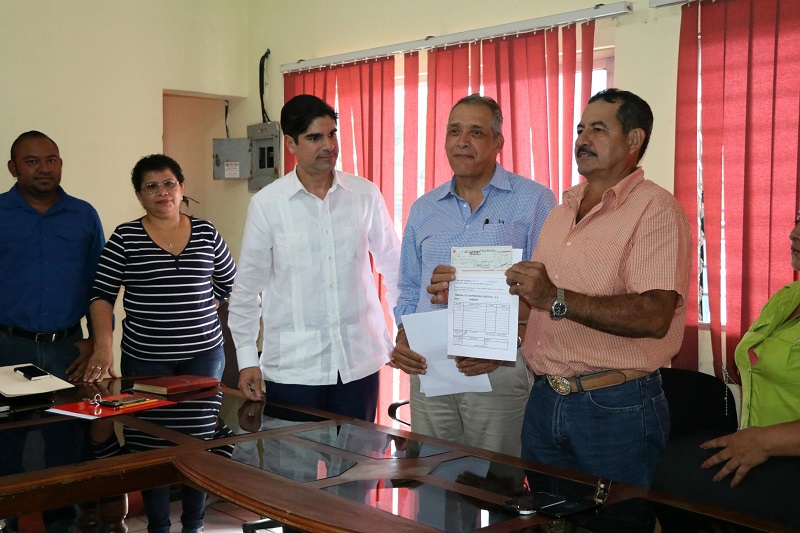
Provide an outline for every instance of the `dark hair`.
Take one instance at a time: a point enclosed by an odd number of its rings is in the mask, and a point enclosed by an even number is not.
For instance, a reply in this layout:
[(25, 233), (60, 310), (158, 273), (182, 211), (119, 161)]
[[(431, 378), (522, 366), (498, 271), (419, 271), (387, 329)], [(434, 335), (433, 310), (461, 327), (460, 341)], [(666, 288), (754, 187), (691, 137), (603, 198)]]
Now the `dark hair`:
[(312, 95), (302, 94), (291, 98), (283, 107), (281, 113), (280, 124), (284, 134), (289, 135), (295, 142), (299, 142), (299, 136), (306, 131), (314, 120), (320, 117), (329, 117), (336, 121), (338, 120), (338, 115), (332, 107), (320, 98)]
[(144, 175), (149, 172), (157, 172), (165, 170), (170, 170), (180, 184), (184, 182), (184, 177), (180, 165), (172, 158), (163, 154), (152, 154), (142, 158), (137, 162), (132, 171), (131, 180), (134, 188), (136, 192), (140, 192), (143, 183)]
[(46, 139), (50, 141), (56, 148), (58, 151), (58, 145), (50, 137), (43, 133), (35, 130), (32, 130), (27, 132), (20, 134), (14, 141), (11, 146), (10, 153), (10, 159), (13, 161), (15, 158), (16, 151), (19, 145), (23, 142), (27, 140), (34, 139)]
[(647, 102), (640, 97), (630, 92), (614, 88), (610, 88), (599, 92), (592, 96), (588, 102), (589, 104), (598, 100), (602, 100), (609, 103), (622, 103), (616, 112), (616, 117), (622, 128), (622, 132), (626, 134), (636, 128), (640, 128), (646, 133), (639, 152), (637, 161), (641, 160), (649, 143), (654, 121), (652, 110)]
[(495, 139), (502, 134), (503, 115), (500, 107), (496, 101), (490, 97), (475, 93), (460, 99), (451, 109), (451, 114), (453, 109), (460, 105), (482, 105), (488, 108), (492, 113), (491, 130)]

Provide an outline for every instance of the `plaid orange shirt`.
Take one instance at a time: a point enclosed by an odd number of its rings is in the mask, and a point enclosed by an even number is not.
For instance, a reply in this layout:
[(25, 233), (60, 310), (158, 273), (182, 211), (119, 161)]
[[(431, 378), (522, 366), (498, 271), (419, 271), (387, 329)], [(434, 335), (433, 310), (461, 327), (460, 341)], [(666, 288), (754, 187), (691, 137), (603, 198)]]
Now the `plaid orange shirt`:
[(551, 281), (558, 287), (592, 296), (642, 293), (649, 290), (672, 290), (681, 295), (669, 331), (664, 338), (626, 338), (592, 329), (567, 319), (552, 320), (548, 311), (534, 309), (530, 315), (524, 346), (525, 359), (537, 375), (553, 374), (567, 377), (608, 369), (633, 369), (653, 371), (667, 364), (678, 351), (682, 343), (686, 312), (684, 297), (688, 291), (691, 268), (691, 235), (686, 215), (674, 196), (653, 182), (644, 179), (644, 170), (638, 169), (605, 192), (601, 201), (576, 225), (575, 220), (588, 183), (584, 182), (564, 192), (563, 203), (551, 212), (545, 222), (531, 260), (544, 263)]

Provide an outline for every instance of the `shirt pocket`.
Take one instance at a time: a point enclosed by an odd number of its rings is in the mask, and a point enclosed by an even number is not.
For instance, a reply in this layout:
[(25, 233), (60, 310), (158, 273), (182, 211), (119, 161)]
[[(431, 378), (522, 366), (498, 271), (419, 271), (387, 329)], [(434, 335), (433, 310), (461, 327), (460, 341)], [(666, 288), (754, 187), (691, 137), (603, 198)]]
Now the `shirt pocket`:
[(767, 337), (762, 344), (760, 351), (762, 355), (758, 362), (768, 372), (773, 373), (775, 379), (787, 383), (800, 384), (800, 327), (788, 327)]
[[(512, 223), (490, 223), (482, 225), (478, 239), (478, 245), (485, 246), (508, 246), (524, 250), (527, 243), (527, 227), (523, 224), (514, 222)], [(524, 261), (530, 258), (523, 257)]]
[(275, 241), (274, 251), (275, 261), (274, 265), (277, 270), (304, 270), (311, 266), (311, 258), (308, 234), (299, 232), (284, 232), (275, 235)]
[(82, 265), (89, 252), (90, 247), (94, 242), (93, 236), (90, 232), (83, 228), (61, 225), (54, 228), (54, 239), (58, 242), (54, 245), (58, 246), (60, 261), (62, 265), (66, 263), (70, 260), (75, 260), (78, 265)]
[[(588, 295), (598, 295), (619, 294), (636, 289), (628, 286), (632, 281), (627, 271), (633, 266), (628, 261), (628, 243), (611, 234), (600, 237), (591, 237), (566, 240), (562, 248), (561, 257), (562, 265), (571, 262), (578, 262), (582, 267), (583, 286), (575, 289), (579, 292), (585, 291)], [(575, 253), (570, 252), (575, 248), (579, 250)]]
[(8, 217), (3, 228), (0, 232), (0, 243), (17, 243), (32, 240), (34, 236), (34, 230), (29, 223), (26, 223), (24, 217)]

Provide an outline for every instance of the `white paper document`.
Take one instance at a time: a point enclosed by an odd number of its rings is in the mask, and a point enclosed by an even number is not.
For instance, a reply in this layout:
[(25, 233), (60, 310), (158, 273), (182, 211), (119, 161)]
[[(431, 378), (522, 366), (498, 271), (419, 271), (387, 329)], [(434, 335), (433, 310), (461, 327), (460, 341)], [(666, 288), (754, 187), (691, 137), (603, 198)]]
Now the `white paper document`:
[(448, 356), (447, 349), (448, 340), (447, 329), (448, 315), (447, 310), (435, 311), (402, 316), (402, 320), (410, 348), (426, 358), (427, 368), (426, 374), (420, 376), (421, 390), (427, 397), (466, 392), (488, 392), (492, 391), (488, 375), (466, 376), (458, 371), (454, 358)]
[(74, 385), (68, 382), (51, 375), (50, 377), (31, 381), (21, 375), (14, 372), (14, 368), (23, 365), (18, 364), (0, 367), (0, 394), (6, 397), (12, 397), (45, 393), (74, 387)]
[(516, 361), (518, 312), (519, 300), (518, 296), (510, 294), (505, 275), (505, 271), (521, 259), (522, 250), (505, 246), (495, 247), (453, 247), (451, 255), (451, 265), (456, 268), (456, 280), (450, 283), (448, 301), (448, 338), (447, 353), (451, 355), (506, 361)]

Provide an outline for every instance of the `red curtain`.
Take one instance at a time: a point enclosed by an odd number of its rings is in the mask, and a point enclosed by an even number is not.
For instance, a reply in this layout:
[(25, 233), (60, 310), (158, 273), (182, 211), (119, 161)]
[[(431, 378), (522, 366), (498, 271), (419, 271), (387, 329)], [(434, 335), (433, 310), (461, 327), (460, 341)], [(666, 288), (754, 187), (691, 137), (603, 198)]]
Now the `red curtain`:
[[(500, 155), (500, 162), (511, 171), (533, 179), (551, 188), (557, 196), (572, 185), (573, 146), (575, 126), (574, 107), (575, 103), (577, 56), (577, 32), (574, 26), (518, 35), (512, 38), (487, 40), (482, 42), (484, 95), (495, 97), (503, 112), (506, 143)], [(591, 85), (591, 68), (593, 60), (593, 22), (588, 22), (582, 30), (582, 75), (585, 62), (589, 67), (587, 75), (589, 82), (587, 94)], [(559, 45), (559, 31), (562, 39)]]
[[(674, 194), (684, 208), (690, 223), (693, 244), (698, 242), (698, 188), (697, 179), (698, 159), (697, 142), (698, 123), (697, 116), (698, 94), (698, 18), (699, 4), (695, 3), (683, 7), (679, 45), (677, 84), (677, 97)], [(698, 343), (699, 265), (698, 248), (694, 245), (689, 292), (684, 301), (687, 310), (684, 340), (680, 352), (673, 360), (673, 367), (698, 370)]]
[(575, 78), (577, 62), (577, 40), (575, 26), (562, 27), (561, 34), (562, 38), (562, 89), (561, 93), (562, 99), (561, 144), (561, 155), (560, 159), (561, 167), (561, 191), (566, 190), (572, 186), (572, 176), (573, 150), (575, 126)]
[[(800, 4), (789, 0), (731, 0), (692, 4), (683, 8), (679, 64), (675, 192), (689, 214), (698, 213), (697, 190), (701, 188), (710, 315), (710, 327), (715, 372), (722, 377), (722, 368), (735, 369), (733, 355), (737, 342), (758, 314), (762, 305), (779, 287), (794, 279), (789, 261), (787, 239), (798, 205), (798, 106), (800, 102), (800, 69), (795, 52), (800, 44)], [(694, 287), (687, 322), (687, 335), (692, 336), (697, 327), (696, 307), (692, 300), (697, 296)], [(688, 339), (677, 363), (690, 365), (689, 359), (697, 339)], [(700, 165), (692, 169), (691, 155), (699, 137), (701, 145)], [(700, 109), (700, 128), (691, 136), (692, 118)], [(702, 91), (697, 99), (698, 78), (702, 81)], [(723, 324), (721, 315), (724, 308), (728, 320)], [(698, 16), (700, 45), (696, 45)]]
[(402, 212), (401, 224), (404, 228), (412, 203), (417, 198), (418, 184), (419, 108), (419, 52), (412, 52), (405, 55), (404, 60), (404, 111), (403, 134), (403, 169)]

